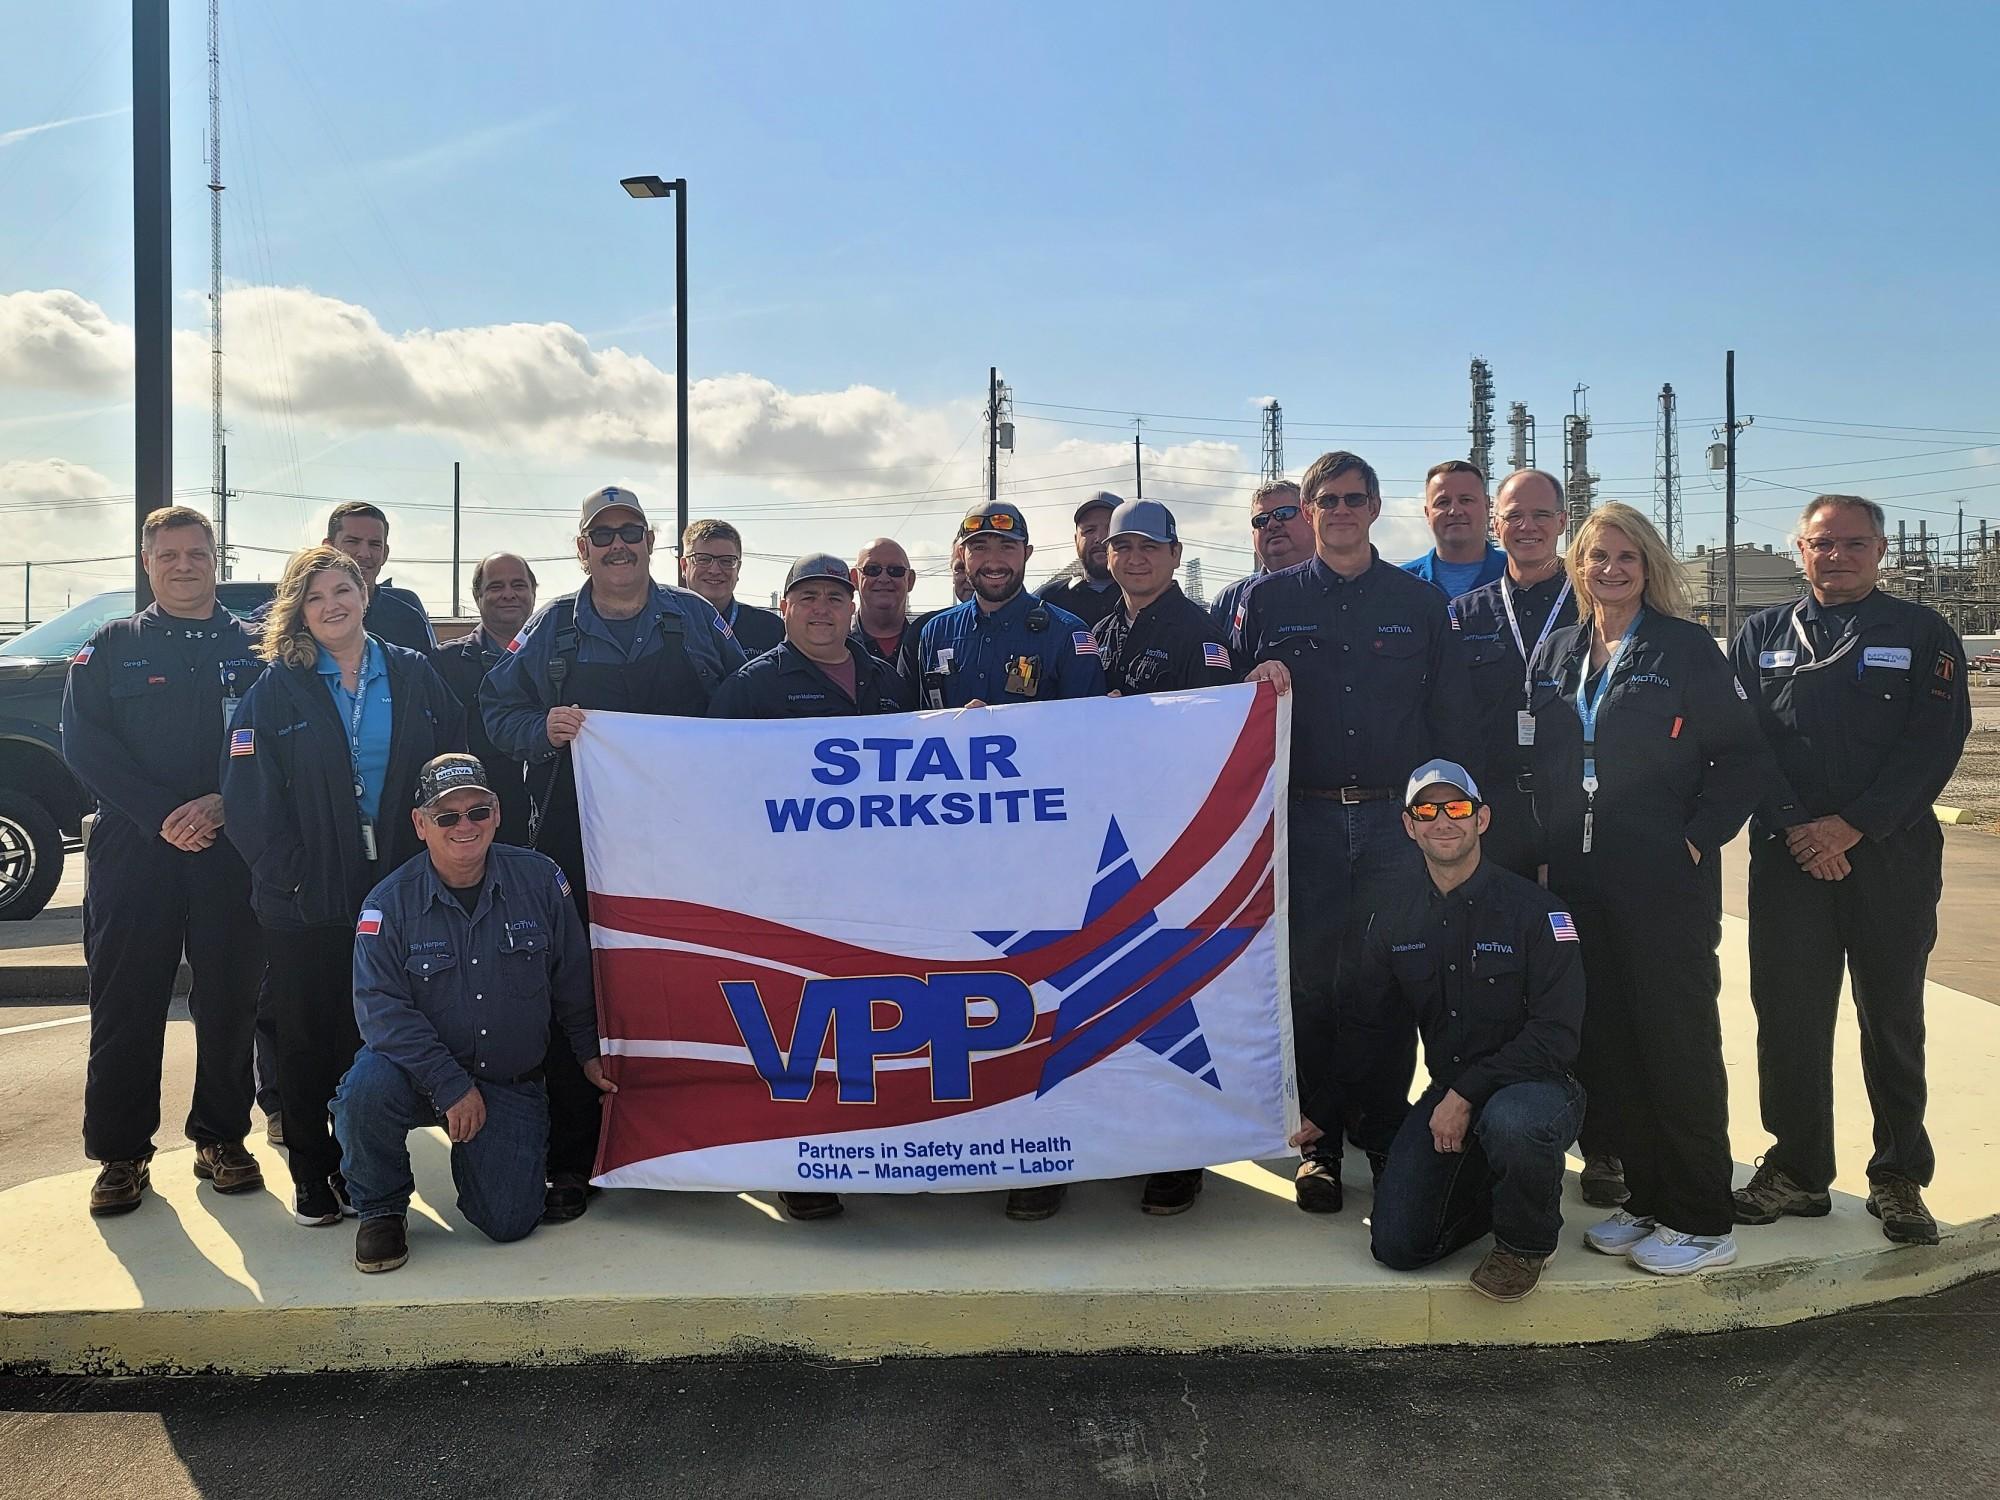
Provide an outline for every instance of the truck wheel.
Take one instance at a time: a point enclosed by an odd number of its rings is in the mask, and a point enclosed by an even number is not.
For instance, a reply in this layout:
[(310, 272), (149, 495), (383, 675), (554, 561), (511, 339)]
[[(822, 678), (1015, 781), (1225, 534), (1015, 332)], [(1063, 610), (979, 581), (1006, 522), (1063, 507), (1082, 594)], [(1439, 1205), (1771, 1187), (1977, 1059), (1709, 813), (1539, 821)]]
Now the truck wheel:
[(0, 791), (0, 921), (25, 921), (38, 915), (50, 900), (63, 874), (65, 847), (57, 823), (39, 803), (21, 793)]

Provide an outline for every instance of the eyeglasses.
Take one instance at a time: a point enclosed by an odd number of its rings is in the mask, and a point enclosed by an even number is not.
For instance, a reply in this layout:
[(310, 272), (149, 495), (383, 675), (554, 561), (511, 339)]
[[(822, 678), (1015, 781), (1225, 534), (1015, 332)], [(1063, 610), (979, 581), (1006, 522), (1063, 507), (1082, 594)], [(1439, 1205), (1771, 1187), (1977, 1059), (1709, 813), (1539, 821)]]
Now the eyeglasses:
[(1354, 509), (1366, 508), (1371, 502), (1373, 498), (1365, 491), (1334, 494), (1323, 494), (1316, 496), (1313, 503), (1322, 507), (1331, 507), (1341, 505)]
[(1874, 537), (1813, 537), (1801, 539), (1801, 546), (1816, 556), (1826, 556), (1840, 549), (1850, 554), (1861, 553), (1871, 549), (1878, 539)]
[(463, 818), (475, 823), (484, 823), (494, 818), (498, 810), (495, 804), (486, 803), (461, 811), (434, 812), (429, 815), (432, 822), (436, 827), (448, 829), (455, 826)]
[(714, 567), (729, 571), (740, 569), (742, 560), (740, 556), (717, 554), (706, 552), (688, 553), (687, 560), (690, 565), (697, 567)]
[(1271, 524), (1289, 522), (1299, 515), (1301, 506), (1288, 504), (1275, 507), (1268, 511), (1251, 516), (1251, 523), (1253, 530), (1261, 531)]
[(1412, 804), (1406, 810), (1414, 820), (1421, 822), (1435, 821), (1441, 811), (1452, 821), (1461, 821), (1472, 818), (1482, 803), (1473, 799), (1455, 799), (1442, 802), (1428, 802)]
[(639, 523), (626, 523), (619, 526), (600, 526), (590, 528), (586, 534), (591, 545), (602, 548), (611, 546), (615, 540), (628, 545), (635, 545), (643, 541), (647, 534), (647, 528)]
[(895, 580), (902, 580), (911, 570), (906, 565), (882, 564), (869, 563), (860, 567), (859, 571), (864, 577), (873, 578), (884, 575)]
[(972, 534), (984, 531), (993, 531), (1011, 533), (1018, 527), (1015, 517), (1004, 512), (981, 516), (968, 516), (962, 521), (961, 530), (962, 534)]

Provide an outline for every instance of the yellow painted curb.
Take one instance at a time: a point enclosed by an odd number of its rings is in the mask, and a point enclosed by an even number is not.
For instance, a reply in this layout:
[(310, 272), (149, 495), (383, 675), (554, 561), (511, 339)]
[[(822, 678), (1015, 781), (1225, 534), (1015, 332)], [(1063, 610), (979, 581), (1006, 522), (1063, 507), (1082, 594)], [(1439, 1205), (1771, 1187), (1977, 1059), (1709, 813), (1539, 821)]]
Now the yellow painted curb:
[(1938, 804), (1934, 804), (1934, 812), (1939, 822), (1946, 825), (1957, 825), (1972, 822), (1972, 815), (1965, 809)]
[(827, 1293), (767, 1296), (554, 1297), (505, 1303), (84, 1311), (0, 1315), (0, 1366), (17, 1373), (132, 1375), (401, 1369), (460, 1364), (537, 1364), (767, 1356), (852, 1361), (885, 1357), (1033, 1353), (1284, 1351), (1478, 1344), (1525, 1345), (1624, 1342), (1660, 1336), (1775, 1326), (1934, 1292), (2000, 1269), (2000, 1215), (1954, 1229), (1938, 1248), (1891, 1246), (1673, 1278), (1548, 1282), (1526, 1303), (1502, 1307), (1478, 1296), (1462, 1281), (1412, 1279), (1359, 1284), (1215, 1290), (1203, 1288), (1010, 1292)]

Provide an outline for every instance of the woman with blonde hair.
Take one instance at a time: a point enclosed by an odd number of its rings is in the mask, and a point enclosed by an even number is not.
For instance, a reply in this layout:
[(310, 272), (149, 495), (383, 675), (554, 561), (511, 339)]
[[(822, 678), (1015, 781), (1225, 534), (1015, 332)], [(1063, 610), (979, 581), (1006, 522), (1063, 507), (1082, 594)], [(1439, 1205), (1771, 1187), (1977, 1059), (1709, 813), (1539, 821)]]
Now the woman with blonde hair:
[(1625, 504), (1607, 503), (1590, 513), (1568, 551), (1579, 623), (1551, 633), (1531, 662), (1534, 802), (1544, 832), (1549, 888), (1568, 902), (1575, 925), (1557, 938), (1582, 942), (1587, 1000), (1578, 1072), (1589, 1097), (1591, 1131), (1622, 1159), (1630, 1197), (1622, 1209), (1586, 1233), (1587, 1245), (1659, 1274), (1682, 1274), (1733, 1261), (1732, 1155), (1727, 1130), (1727, 1087), (1719, 1021), (1720, 849), (1739, 831), (1759, 799), (1770, 761), (1750, 706), (1714, 639), (1687, 615), (1679, 565), (1647, 518)]
[(353, 947), (366, 893), (420, 849), (410, 816), (419, 769), (436, 754), (464, 748), (464, 714), (424, 654), (384, 642), (364, 631), (368, 590), (356, 563), (333, 547), (317, 545), (290, 559), (267, 616), (259, 652), (271, 665), (243, 699), (232, 724), (222, 779), (227, 834), (250, 866), (252, 903), (264, 932), (277, 1036), (277, 1064), (297, 1222), (308, 1227), (336, 1224), (346, 1207), (339, 1152), (327, 1118), (332, 1097), (359, 1044), (352, 1002)]

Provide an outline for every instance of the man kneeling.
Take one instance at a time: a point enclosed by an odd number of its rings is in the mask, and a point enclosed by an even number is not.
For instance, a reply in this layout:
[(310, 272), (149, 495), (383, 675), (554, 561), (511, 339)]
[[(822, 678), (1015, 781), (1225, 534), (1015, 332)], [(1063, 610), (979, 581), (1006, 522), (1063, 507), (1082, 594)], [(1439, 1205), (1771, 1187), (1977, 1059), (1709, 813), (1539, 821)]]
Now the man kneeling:
[(371, 890), (361, 911), (354, 961), (354, 1005), (363, 1045), (340, 1085), (333, 1107), (348, 1197), (360, 1219), (354, 1255), (358, 1271), (390, 1272), (407, 1261), (406, 1209), (414, 1186), (406, 1140), (411, 1130), (444, 1124), (460, 1211), (473, 1226), (495, 1241), (519, 1240), (543, 1215), (549, 1116), (542, 1071), (553, 1007), (588, 1080), (601, 1091), (616, 1092), (598, 1057), (587, 942), (565, 879), (552, 859), (533, 851), (493, 842), (500, 807), (478, 758), (446, 753), (424, 765), (412, 818), (426, 848)]
[[(1404, 828), (1422, 851), (1429, 880), (1409, 901), (1376, 917), (1360, 958), (1352, 991), (1358, 1023), (1385, 1022), (1400, 1008), (1415, 1015), (1432, 1081), (1396, 1133), (1374, 1196), (1372, 1254), (1392, 1269), (1413, 1270), (1432, 1264), (1491, 1230), (1495, 1244), (1472, 1275), (1473, 1288), (1498, 1301), (1517, 1301), (1533, 1290), (1557, 1247), (1565, 1151), (1583, 1114), (1584, 1091), (1569, 1073), (1576, 1056), (1584, 1004), (1584, 980), (1571, 915), (1542, 888), (1480, 858), (1480, 838), (1491, 818), (1471, 776), (1455, 763), (1435, 760), (1418, 769), (1406, 786)], [(1301, 1143), (1319, 1134), (1308, 1120)]]

